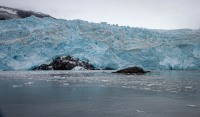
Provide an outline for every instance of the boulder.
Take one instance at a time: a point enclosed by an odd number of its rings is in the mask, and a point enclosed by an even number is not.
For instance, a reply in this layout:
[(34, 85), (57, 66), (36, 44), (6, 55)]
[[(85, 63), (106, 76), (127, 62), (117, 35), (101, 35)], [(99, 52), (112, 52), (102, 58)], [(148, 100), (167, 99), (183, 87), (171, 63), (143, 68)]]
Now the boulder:
[(149, 71), (144, 71), (142, 68), (138, 67), (127, 67), (129, 68), (122, 69), (112, 73), (118, 73), (130, 75), (128, 74), (144, 74), (148, 72), (151, 72)]

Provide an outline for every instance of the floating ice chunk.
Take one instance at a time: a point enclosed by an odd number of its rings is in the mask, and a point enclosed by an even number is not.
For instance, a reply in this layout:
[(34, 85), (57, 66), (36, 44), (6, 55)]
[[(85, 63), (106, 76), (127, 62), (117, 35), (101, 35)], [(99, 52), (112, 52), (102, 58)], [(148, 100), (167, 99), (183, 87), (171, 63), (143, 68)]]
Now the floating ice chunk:
[(151, 87), (152, 86), (157, 85), (155, 84), (148, 84), (147, 86)]
[(80, 66), (77, 66), (72, 69), (73, 70), (77, 71), (80, 70), (84, 70), (86, 69)]
[(58, 80), (65, 79), (65, 77), (63, 76), (54, 76), (54, 79)]
[(173, 89), (166, 89), (166, 91), (171, 91)]
[(12, 85), (13, 88), (23, 87), (23, 85)]
[(177, 93), (177, 91), (170, 91), (173, 93)]
[(144, 90), (152, 90), (149, 88), (145, 87)]
[(139, 113), (143, 113), (145, 111), (138, 110), (134, 110)]
[(185, 89), (192, 89), (192, 86), (186, 86)]
[(30, 85), (34, 83), (32, 82), (29, 82), (25, 83), (25, 85)]
[(66, 82), (62, 84), (65, 86), (69, 86), (70, 84)]
[(102, 80), (102, 82), (108, 82), (108, 80)]
[(199, 107), (195, 105), (187, 105), (187, 107), (196, 108), (200, 108), (200, 107)]
[(127, 86), (122, 86), (122, 88), (130, 88)]
[(54, 76), (54, 78), (55, 78), (57, 79), (62, 77), (58, 76)]

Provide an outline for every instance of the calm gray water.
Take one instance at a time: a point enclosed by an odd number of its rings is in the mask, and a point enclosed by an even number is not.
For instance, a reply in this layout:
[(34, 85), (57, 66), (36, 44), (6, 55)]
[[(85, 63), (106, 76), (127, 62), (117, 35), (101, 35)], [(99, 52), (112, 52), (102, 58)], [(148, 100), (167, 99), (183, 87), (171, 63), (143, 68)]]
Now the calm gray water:
[(3, 72), (0, 72), (0, 117), (200, 117), (200, 71), (154, 71), (145, 75), (128, 75), (112, 74), (111, 71), (23, 71)]

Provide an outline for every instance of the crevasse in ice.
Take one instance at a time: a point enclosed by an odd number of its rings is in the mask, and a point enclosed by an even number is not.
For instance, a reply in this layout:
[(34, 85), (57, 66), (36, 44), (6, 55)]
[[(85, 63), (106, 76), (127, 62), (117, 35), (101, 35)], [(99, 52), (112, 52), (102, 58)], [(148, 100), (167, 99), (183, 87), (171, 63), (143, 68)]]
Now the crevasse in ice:
[(42, 64), (49, 63), (55, 58), (59, 56), (69, 55), (80, 60), (87, 61), (92, 64), (97, 68), (109, 68), (118, 69), (133, 66), (138, 66), (149, 70), (154, 69), (200, 69), (200, 30), (181, 29), (179, 30), (156, 30), (140, 28), (136, 28), (114, 25), (110, 25), (106, 23), (90, 23), (86, 21), (76, 20), (68, 20), (48, 18), (37, 18), (33, 16), (25, 19), (16, 19), (0, 21), (0, 70), (26, 70)]

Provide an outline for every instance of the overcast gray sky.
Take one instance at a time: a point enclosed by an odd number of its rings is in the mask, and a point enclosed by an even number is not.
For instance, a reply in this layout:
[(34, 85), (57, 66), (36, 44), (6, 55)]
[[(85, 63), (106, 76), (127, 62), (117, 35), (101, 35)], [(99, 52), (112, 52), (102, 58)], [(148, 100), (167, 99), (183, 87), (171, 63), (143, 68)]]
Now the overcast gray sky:
[(126, 26), (137, 27), (141, 27), (155, 29), (174, 29), (185, 28), (200, 29), (200, 0), (0, 0), (0, 5), (18, 8), (29, 10), (33, 10), (41, 12), (52, 15), (52, 16), (57, 18), (72, 19), (80, 19), (85, 20), (91, 22), (107, 22), (111, 24), (117, 24)]

